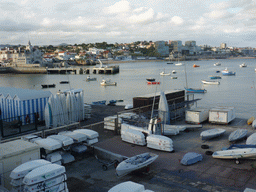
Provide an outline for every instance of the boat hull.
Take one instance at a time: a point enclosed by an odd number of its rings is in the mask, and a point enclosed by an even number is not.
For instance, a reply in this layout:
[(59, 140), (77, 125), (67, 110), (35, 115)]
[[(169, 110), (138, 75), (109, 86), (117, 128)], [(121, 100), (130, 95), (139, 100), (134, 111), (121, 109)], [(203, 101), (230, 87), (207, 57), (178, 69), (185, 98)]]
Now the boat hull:
[(222, 135), (227, 131), (223, 129), (211, 129), (209, 130), (208, 130), (201, 132), (200, 137), (201, 135), (202, 140), (208, 140), (213, 138), (218, 137)]
[(204, 93), (207, 91), (204, 89), (199, 89), (189, 88), (185, 88), (186, 92), (193, 93)]
[(215, 85), (219, 85), (221, 83), (218, 81), (210, 81), (202, 80), (203, 85), (204, 84)]
[(214, 152), (212, 155), (213, 158), (226, 159), (236, 159), (247, 158), (251, 159), (249, 158), (255, 159), (256, 157), (256, 149), (254, 148), (241, 148), (243, 149), (238, 148), (238, 149), (227, 150), (219, 151)]
[[(140, 170), (148, 166), (158, 158), (158, 155), (157, 155), (153, 153), (142, 153), (144, 154), (137, 155), (127, 159), (121, 162), (116, 168), (116, 172), (117, 176), (123, 176), (128, 174), (134, 171)], [(149, 158), (143, 162), (143, 158), (147, 159), (145, 157)]]
[(148, 81), (147, 84), (149, 85), (160, 84), (160, 82), (152, 81), (153, 82)]

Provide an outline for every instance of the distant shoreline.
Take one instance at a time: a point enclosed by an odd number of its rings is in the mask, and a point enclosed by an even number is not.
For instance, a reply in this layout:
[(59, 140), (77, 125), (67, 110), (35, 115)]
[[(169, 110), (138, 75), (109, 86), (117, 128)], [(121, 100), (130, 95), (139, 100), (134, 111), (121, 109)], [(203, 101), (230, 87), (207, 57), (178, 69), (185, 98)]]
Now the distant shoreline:
[[(107, 60), (109, 61), (102, 60), (102, 63), (105, 64), (119, 64), (126, 63), (143, 62), (163, 62), (163, 61), (167, 62), (170, 60), (154, 59), (156, 60), (148, 59), (144, 59), (142, 60), (117, 60), (119, 61), (115, 60)], [(227, 57), (229, 58), (221, 59), (206, 59), (204, 58), (196, 60), (184, 60), (187, 61), (193, 61), (210, 60), (217, 60), (234, 59), (256, 59), (256, 57)], [(177, 60), (171, 60), (171, 62), (175, 62)]]

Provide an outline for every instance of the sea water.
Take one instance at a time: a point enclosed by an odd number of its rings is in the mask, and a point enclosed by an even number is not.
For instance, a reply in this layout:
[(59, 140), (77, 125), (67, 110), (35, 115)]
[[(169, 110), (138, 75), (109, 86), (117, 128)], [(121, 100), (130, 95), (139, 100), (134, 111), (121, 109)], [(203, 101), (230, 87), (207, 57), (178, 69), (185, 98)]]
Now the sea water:
[[(84, 89), (84, 102), (89, 104), (94, 101), (105, 100), (109, 101), (114, 99), (118, 100), (121, 99), (125, 102), (117, 103), (122, 105), (131, 104), (134, 97), (161, 91), (166, 91), (179, 89), (183, 91), (185, 86), (193, 88), (203, 88), (208, 91), (203, 94), (194, 94), (194, 99), (202, 99), (197, 102), (197, 107), (206, 107), (210, 108), (218, 106), (226, 106), (235, 107), (236, 117), (247, 118), (256, 115), (255, 106), (256, 108), (256, 91), (255, 87), (256, 75), (255, 71), (256, 63), (256, 59), (239, 59), (208, 60), (194, 61), (183, 61), (183, 66), (177, 66), (175, 64), (169, 64), (165, 61), (160, 61), (119, 63), (120, 73), (109, 75), (99, 74), (90, 74), (91, 77), (96, 77), (97, 81), (86, 81), (87, 74), (82, 75), (34, 74), (1, 74), (0, 78), (1, 86), (7, 87), (25, 88), (50, 91), (55, 95), (58, 90), (71, 89)], [(219, 85), (206, 85), (202, 84), (201, 80), (210, 80), (208, 75), (220, 75), (222, 78)], [(237, 72), (235, 76), (222, 76), (221, 72), (216, 74), (217, 70), (222, 71), (227, 67), (229, 70)], [(113, 82), (117, 82), (117, 86), (100, 86), (101, 79), (109, 79)], [(154, 78), (158, 81), (160, 81), (160, 85), (148, 85), (146, 79), (149, 78)], [(40, 84), (52, 84), (56, 84), (56, 88), (42, 89)], [(171, 73), (173, 69), (178, 73), (168, 76), (160, 76), (161, 72)], [(69, 84), (60, 84), (59, 81), (69, 81)], [(238, 65), (245, 63), (248, 67), (242, 68)], [(222, 66), (214, 66), (215, 62), (220, 62)], [(178, 77), (177, 79), (171, 79), (172, 75)], [(201, 66), (194, 69), (194, 64)]]

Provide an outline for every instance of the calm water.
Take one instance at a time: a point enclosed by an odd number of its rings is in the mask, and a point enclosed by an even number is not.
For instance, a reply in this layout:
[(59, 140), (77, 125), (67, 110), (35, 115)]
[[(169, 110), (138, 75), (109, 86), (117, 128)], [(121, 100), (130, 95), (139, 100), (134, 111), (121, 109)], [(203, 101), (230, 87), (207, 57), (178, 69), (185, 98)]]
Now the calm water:
[[(50, 91), (54, 94), (59, 90), (74, 88), (83, 89), (85, 94), (84, 102), (89, 103), (93, 101), (103, 100), (122, 99), (125, 101), (119, 104), (125, 105), (132, 102), (133, 97), (161, 91), (179, 89), (183, 89), (186, 84), (185, 77), (185, 66), (176, 66), (162, 61), (160, 62), (148, 62), (124, 63), (120, 64), (120, 73), (113, 75), (97, 75), (91, 74), (91, 77), (96, 77), (98, 81), (85, 82), (87, 75), (41, 75), (37, 74), (31, 75), (23, 75), (5, 74), (0, 76), (1, 87), (2, 86), (21, 88), (27, 88), (41, 90), (41, 84), (48, 83), (55, 83), (57, 88), (51, 89), (42, 89), (45, 90)], [(254, 70), (256, 66), (256, 59), (237, 59), (233, 60), (185, 61), (186, 66), (188, 87), (200, 88), (204, 87), (208, 92), (204, 94), (195, 94), (195, 98), (202, 98), (197, 104), (200, 107), (231, 106), (236, 108), (237, 117), (247, 118), (253, 115), (256, 115), (256, 91), (254, 87), (254, 81), (256, 84), (256, 74)], [(220, 85), (203, 85), (200, 80), (209, 80), (209, 75), (222, 75), (216, 73), (216, 70), (223, 70), (227, 66), (229, 70), (236, 71), (236, 76), (223, 76), (220, 80)], [(100, 85), (101, 79), (110, 79), (113, 81), (117, 82), (117, 86), (110, 86), (104, 87)], [(146, 78), (150, 77), (153, 77), (160, 81), (161, 85), (147, 85)], [(167, 73), (173, 70), (177, 70), (176, 74), (169, 76), (160, 76), (160, 72), (164, 71)], [(70, 81), (70, 84), (59, 84), (61, 80), (66, 80)], [(238, 66), (244, 62), (248, 65), (245, 69)], [(221, 66), (214, 66), (213, 64), (219, 61)], [(193, 64), (201, 65), (197, 68), (192, 68)], [(177, 76), (179, 79), (171, 79), (171, 76)]]

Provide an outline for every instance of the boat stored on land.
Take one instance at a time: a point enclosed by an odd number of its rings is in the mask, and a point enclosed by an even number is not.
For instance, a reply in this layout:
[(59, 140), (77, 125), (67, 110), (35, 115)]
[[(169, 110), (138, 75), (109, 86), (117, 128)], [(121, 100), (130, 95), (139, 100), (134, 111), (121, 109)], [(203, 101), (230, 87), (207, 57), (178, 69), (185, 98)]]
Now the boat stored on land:
[(250, 158), (256, 158), (256, 148), (238, 148), (234, 149), (220, 151), (217, 151), (212, 154), (213, 159), (214, 158), (227, 159), (233, 159)]
[(244, 129), (238, 129), (234, 131), (229, 135), (228, 141), (229, 140), (231, 142), (243, 139), (244, 138), (247, 136), (248, 130)]
[(140, 154), (129, 158), (121, 162), (116, 168), (116, 174), (119, 176), (123, 176), (128, 174), (134, 171), (143, 169), (144, 168), (145, 168), (155, 161), (158, 157), (158, 155), (153, 153), (147, 153)]
[(219, 85), (221, 83), (218, 81), (212, 81), (214, 80), (210, 81), (206, 80), (202, 80), (202, 83), (205, 84), (215, 85)]
[(183, 157), (181, 161), (181, 164), (185, 165), (189, 165), (194, 164), (200, 161), (202, 161), (203, 157), (202, 155), (194, 152), (189, 152), (187, 153), (183, 156)]
[(226, 131), (225, 129), (215, 128), (217, 129), (211, 129), (201, 132), (200, 136), (202, 139), (203, 140), (208, 140), (213, 138), (218, 137), (224, 134)]
[(248, 137), (246, 141), (246, 144), (249, 145), (256, 145), (256, 133), (254, 133)]

